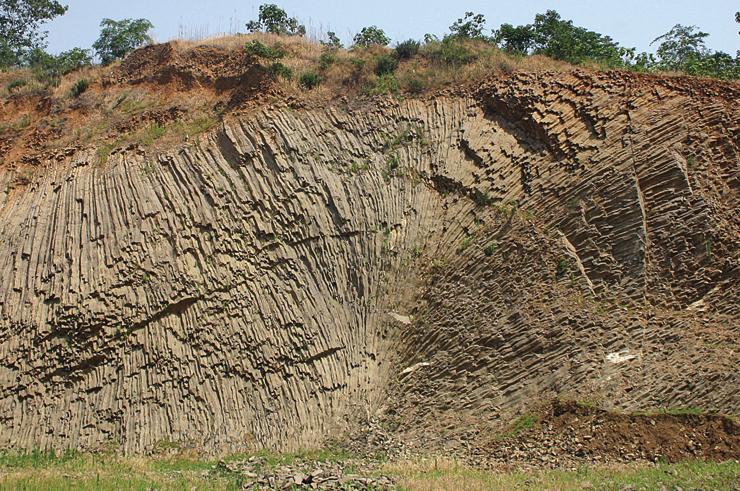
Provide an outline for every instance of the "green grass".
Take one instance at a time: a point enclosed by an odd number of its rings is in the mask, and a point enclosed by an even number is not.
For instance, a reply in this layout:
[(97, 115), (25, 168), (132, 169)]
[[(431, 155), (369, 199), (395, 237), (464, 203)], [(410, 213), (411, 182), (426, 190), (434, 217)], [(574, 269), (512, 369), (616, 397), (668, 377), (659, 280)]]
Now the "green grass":
[(79, 458), (80, 454), (74, 451), (70, 451), (59, 454), (52, 452), (36, 450), (26, 453), (16, 453), (4, 452), (0, 453), (0, 469), (27, 468), (39, 468), (63, 464)]
[(465, 237), (464, 237), (459, 248), (460, 252), (464, 251), (469, 248), (472, 244), (473, 240), (473, 236), (467, 236)]
[(0, 133), (3, 133), (7, 131), (16, 131), (24, 129), (30, 126), (31, 121), (29, 115), (23, 115), (16, 119), (12, 122), (8, 123), (0, 123)]
[(537, 415), (529, 414), (524, 414), (515, 420), (509, 429), (504, 436), (509, 437), (515, 437), (524, 432), (534, 427), (537, 422), (539, 421), (539, 417)]
[(364, 162), (362, 163), (354, 161), (349, 168), (349, 173), (353, 175), (366, 171), (370, 168), (370, 166), (369, 162)]
[(489, 257), (493, 255), (497, 249), (499, 244), (495, 241), (494, 241), (490, 243), (484, 248), (484, 254)]
[(493, 471), (479, 470), (456, 464), (423, 463), (411, 462), (391, 465), (388, 469), (398, 476), (401, 489), (469, 490), (532, 490), (555, 489), (562, 491), (587, 489), (610, 490), (616, 491), (625, 489), (644, 490), (671, 489), (706, 489), (729, 490), (735, 485), (740, 474), (740, 464), (734, 462), (720, 463), (690, 462), (679, 464), (648, 465), (624, 467), (584, 467), (574, 471), (554, 470), (500, 473)]
[(157, 123), (153, 123), (145, 128), (139, 131), (137, 135), (134, 140), (139, 142), (142, 145), (146, 147), (151, 146), (156, 140), (160, 138), (165, 134), (166, 128), (162, 126)]
[[(529, 489), (534, 490), (547, 489), (570, 490), (580, 489), (621, 490), (627, 487), (638, 490), (673, 489), (678, 486), (684, 489), (731, 489), (740, 474), (740, 462), (712, 463), (696, 461), (677, 464), (647, 464), (616, 467), (583, 467), (573, 471), (556, 470), (499, 472), (472, 468), (446, 459), (418, 458), (404, 461), (386, 462), (382, 459), (368, 460), (377, 473), (396, 477), (401, 489), (437, 489), (441, 490), (482, 489), (492, 490)], [(0, 490), (154, 490), (189, 490), (193, 489), (226, 490), (241, 489), (243, 477), (218, 463), (246, 459), (251, 455), (235, 455), (221, 459), (182, 455), (175, 456), (123, 457), (108, 453), (95, 454), (33, 452), (25, 454), (0, 453)], [(335, 462), (353, 460), (353, 456), (341, 450), (326, 449), (285, 454), (261, 452), (252, 455), (261, 458), (265, 472), (274, 467), (302, 462)], [(523, 431), (535, 424), (536, 417), (524, 414), (511, 426)]]
[(161, 125), (156, 122), (132, 132), (121, 135), (113, 142), (106, 142), (97, 147), (97, 155), (99, 163), (102, 166), (106, 164), (112, 152), (125, 146), (132, 143), (138, 144), (146, 148), (152, 147), (157, 141), (166, 137), (179, 141), (183, 141), (205, 132), (209, 130), (218, 124), (218, 120), (214, 117), (210, 115), (205, 115), (189, 121), (178, 121), (166, 126)]
[(241, 489), (243, 478), (240, 474), (229, 470), (218, 463), (242, 460), (253, 456), (262, 459), (263, 472), (278, 466), (294, 464), (298, 462), (340, 462), (352, 457), (342, 450), (325, 449), (281, 454), (264, 451), (253, 454), (236, 454), (220, 459), (184, 455), (143, 457), (121, 457), (111, 453), (89, 454), (69, 452), (58, 455), (52, 452), (37, 451), (26, 453), (0, 453), (0, 489), (49, 490), (145, 490), (153, 489), (174, 490), (209, 489), (218, 490), (232, 490)]

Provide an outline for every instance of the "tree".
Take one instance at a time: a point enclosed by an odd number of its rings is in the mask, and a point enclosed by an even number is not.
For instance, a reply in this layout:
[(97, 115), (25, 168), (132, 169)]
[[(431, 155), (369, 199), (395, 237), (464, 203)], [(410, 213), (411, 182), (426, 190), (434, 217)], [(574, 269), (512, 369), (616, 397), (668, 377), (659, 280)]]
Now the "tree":
[(656, 52), (660, 60), (661, 68), (673, 70), (680, 70), (691, 60), (698, 60), (709, 54), (705, 44), (704, 39), (710, 35), (699, 30), (697, 26), (684, 26), (678, 23), (668, 32), (658, 37), (650, 43), (651, 45), (657, 42), (661, 42)]
[(486, 21), (484, 15), (471, 12), (466, 12), (463, 18), (458, 19), (457, 21), (450, 26), (451, 35), (455, 37), (471, 39), (484, 39), (483, 30), (484, 30)]
[(0, 67), (6, 67), (19, 64), (24, 54), (35, 48), (45, 48), (47, 32), (39, 30), (41, 24), (65, 13), (68, 7), (62, 5), (54, 0), (0, 0)]
[(722, 52), (714, 52), (701, 56), (690, 56), (681, 69), (685, 72), (691, 75), (708, 76), (721, 79), (734, 80), (740, 78), (740, 58), (734, 58), (729, 54)]
[(40, 48), (34, 48), (25, 54), (21, 63), (31, 68), (35, 76), (38, 80), (51, 85), (58, 85), (62, 76), (84, 67), (92, 65), (92, 59), (89, 51), (80, 48), (76, 48), (63, 52), (56, 56), (49, 54)]
[(151, 22), (145, 19), (124, 19), (120, 21), (105, 18), (100, 24), (101, 30), (100, 36), (93, 46), (102, 63), (107, 65), (118, 59), (125, 57), (130, 52), (144, 44), (152, 42), (152, 39), (148, 33), (154, 26)]
[(84, 67), (92, 65), (92, 58), (90, 50), (79, 48), (75, 48), (63, 52), (56, 56), (57, 64), (61, 73), (64, 75)]
[(578, 64), (591, 60), (597, 61), (608, 66), (625, 66), (629, 58), (634, 56), (634, 50), (621, 47), (609, 37), (581, 27), (575, 26), (572, 21), (562, 19), (559, 13), (553, 10), (549, 10), (545, 13), (536, 15), (534, 23), (516, 27), (509, 24), (502, 24), (498, 30), (494, 31), (494, 40), (500, 48), (524, 54), (542, 54), (552, 58)]
[(300, 24), (296, 18), (289, 18), (286, 12), (275, 4), (264, 4), (259, 6), (259, 12), (258, 21), (249, 21), (246, 25), (249, 32), (265, 32), (279, 35), (298, 36), (304, 36), (306, 33), (305, 26)]
[(609, 37), (574, 25), (572, 21), (563, 20), (555, 10), (549, 10), (544, 14), (538, 14), (532, 27), (534, 32), (535, 52), (557, 59), (577, 64), (589, 60), (599, 61), (611, 66), (619, 66), (623, 64), (622, 59), (624, 51), (620, 46)]
[(341, 49), (343, 46), (341, 42), (336, 33), (332, 31), (328, 31), (327, 34), (328, 41), (321, 41), (321, 44), (326, 47), (332, 49)]
[(10, 46), (5, 39), (0, 39), (0, 70), (2, 70), (15, 65), (18, 64), (18, 54)]
[(511, 52), (521, 54), (527, 54), (534, 46), (535, 41), (533, 28), (529, 25), (518, 26), (516, 27), (510, 24), (502, 24), (499, 28), (493, 32), (493, 40), (499, 48)]
[(372, 26), (362, 28), (360, 32), (354, 36), (354, 45), (359, 47), (382, 46), (386, 46), (389, 44), (390, 40), (383, 30), (374, 25)]

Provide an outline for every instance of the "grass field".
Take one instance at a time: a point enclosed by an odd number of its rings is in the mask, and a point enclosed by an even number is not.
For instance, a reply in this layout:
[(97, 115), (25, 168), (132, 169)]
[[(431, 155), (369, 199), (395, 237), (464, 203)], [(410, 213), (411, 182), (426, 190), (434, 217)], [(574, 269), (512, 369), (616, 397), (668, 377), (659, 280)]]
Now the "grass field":
[[(633, 489), (637, 490), (670, 489), (701, 489), (731, 490), (740, 487), (740, 462), (717, 463), (691, 462), (670, 465), (584, 468), (573, 471), (536, 471), (503, 473), (473, 469), (453, 462), (430, 459), (417, 459), (391, 463), (375, 462), (377, 473), (395, 477), (400, 489), (418, 490), (472, 490), (549, 489), (566, 490), (585, 489), (614, 490)], [(123, 457), (112, 455), (85, 455), (74, 453), (59, 455), (38, 452), (29, 454), (0, 454), (0, 489), (25, 490), (198, 490), (232, 490), (241, 488), (242, 482), (241, 476), (218, 465), (218, 461), (191, 457)], [(290, 464), (296, 459), (321, 461), (350, 459), (349, 455), (333, 452), (314, 452), (309, 454), (263, 455), (267, 466)], [(245, 456), (234, 456), (229, 459), (236, 460)]]

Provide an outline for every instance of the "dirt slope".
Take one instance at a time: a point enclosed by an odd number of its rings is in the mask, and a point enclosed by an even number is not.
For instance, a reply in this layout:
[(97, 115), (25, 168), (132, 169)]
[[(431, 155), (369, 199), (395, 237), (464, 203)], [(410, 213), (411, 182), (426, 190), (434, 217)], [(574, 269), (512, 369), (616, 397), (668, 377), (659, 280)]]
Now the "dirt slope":
[[(694, 406), (736, 414), (740, 408), (738, 367), (738, 216), (740, 88), (737, 84), (627, 74), (576, 72), (516, 73), (419, 100), (366, 99), (325, 105), (265, 104), (256, 112), (227, 117), (215, 132), (156, 156), (134, 147), (116, 152), (101, 166), (94, 149), (80, 149), (18, 187), (16, 171), (0, 163), (0, 446), (16, 448), (121, 446), (127, 452), (147, 452), (163, 444), (191, 445), (214, 452), (266, 447), (288, 449), (314, 446), (371, 414), (393, 415), (402, 434), (431, 439), (449, 426), (501, 427), (534, 402), (566, 393), (623, 409)], [(212, 81), (208, 72), (191, 79), (175, 66), (168, 75), (184, 85)], [(247, 90), (259, 81), (234, 79), (230, 91)]]

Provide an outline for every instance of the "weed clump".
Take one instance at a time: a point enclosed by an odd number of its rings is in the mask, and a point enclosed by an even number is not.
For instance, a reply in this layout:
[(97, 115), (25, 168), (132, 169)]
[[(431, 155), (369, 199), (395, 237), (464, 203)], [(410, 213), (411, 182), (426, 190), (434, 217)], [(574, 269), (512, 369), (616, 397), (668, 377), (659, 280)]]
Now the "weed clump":
[(490, 243), (484, 248), (484, 254), (489, 257), (493, 255), (497, 249), (498, 245), (495, 241)]
[(290, 68), (279, 62), (274, 62), (269, 68), (269, 73), (275, 77), (281, 77), (287, 80), (291, 80), (293, 76), (293, 72)]
[(399, 92), (399, 85), (397, 79), (393, 73), (381, 75), (367, 90), (368, 95), (380, 95), (395, 94)]
[(71, 95), (73, 98), (77, 98), (89, 88), (89, 81), (86, 79), (80, 79), (74, 84), (70, 90)]
[(269, 60), (277, 60), (283, 58), (287, 53), (279, 44), (274, 47), (270, 47), (256, 40), (248, 42), (245, 46), (245, 51), (250, 55), (257, 58), (261, 58)]
[(409, 39), (398, 44), (395, 48), (395, 53), (398, 58), (402, 60), (410, 59), (417, 55), (421, 46), (419, 42), (415, 40)]
[(378, 57), (376, 61), (375, 72), (376, 75), (381, 76), (395, 72), (398, 67), (398, 61), (394, 57), (387, 55), (383, 55)]
[(320, 55), (319, 60), (319, 68), (321, 71), (325, 71), (331, 66), (337, 62), (337, 57), (334, 49), (325, 51)]
[(443, 64), (455, 66), (460, 66), (468, 64), (474, 61), (477, 57), (473, 51), (468, 47), (463, 39), (452, 37), (447, 37), (440, 42), (430, 42), (425, 46), (426, 56), (433, 61)]
[(412, 94), (417, 95), (423, 93), (426, 88), (426, 84), (421, 78), (417, 77), (410, 77), (405, 82), (405, 87), (408, 92)]
[(27, 85), (28, 81), (25, 79), (17, 79), (10, 82), (6, 85), (6, 89), (10, 92), (11, 92), (15, 89), (21, 88)]
[(315, 72), (306, 72), (301, 75), (299, 81), (300, 86), (307, 90), (311, 90), (315, 88), (320, 84), (321, 80), (320, 76)]

